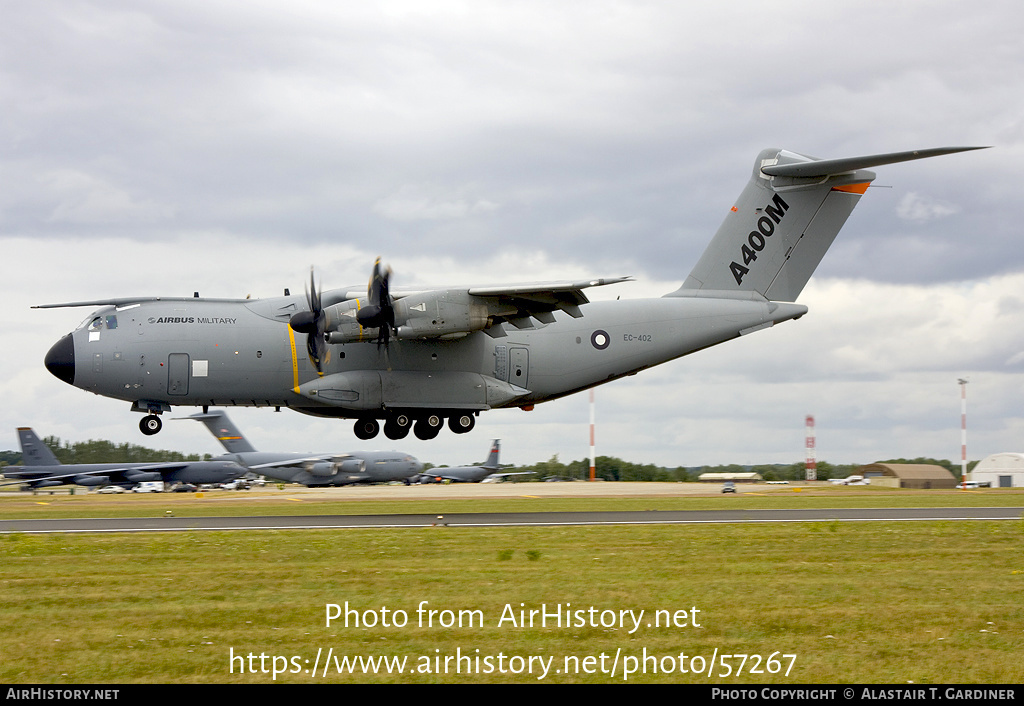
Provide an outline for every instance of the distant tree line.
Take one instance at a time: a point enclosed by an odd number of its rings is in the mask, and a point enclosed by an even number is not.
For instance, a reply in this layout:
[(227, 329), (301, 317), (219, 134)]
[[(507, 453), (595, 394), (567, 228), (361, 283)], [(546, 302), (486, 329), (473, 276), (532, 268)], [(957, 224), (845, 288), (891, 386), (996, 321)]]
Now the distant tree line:
[[(879, 461), (876, 463), (890, 464), (914, 464), (937, 465), (944, 467), (959, 479), (962, 470), (960, 462), (955, 462), (948, 460), (940, 460), (929, 458), (919, 457), (914, 459), (894, 459), (883, 461)], [(980, 461), (976, 460), (967, 462), (967, 471), (971, 472)]]
[[(729, 464), (725, 465), (689, 467), (663, 467), (651, 464), (635, 464), (616, 457), (597, 456), (595, 460), (595, 478), (607, 481), (638, 481), (695, 482), (703, 473), (758, 473), (766, 480), (803, 480), (805, 476), (805, 464), (801, 462), (792, 464), (752, 465)], [(571, 479), (588, 479), (590, 474), (589, 459), (562, 463), (556, 454), (547, 461), (516, 468), (521, 471), (534, 471), (539, 480), (552, 477)], [(819, 461), (817, 474), (818, 480), (851, 475), (858, 465), (835, 465)]]
[[(595, 478), (607, 481), (630, 481), (695, 482), (704, 473), (757, 473), (766, 481), (797, 481), (806, 479), (806, 463), (747, 465), (732, 464), (692, 467), (679, 466), (674, 468), (630, 463), (619, 458), (606, 456), (597, 456), (595, 460)], [(537, 481), (548, 478), (589, 479), (589, 459), (561, 463), (557, 454), (547, 461), (515, 468), (520, 471), (535, 471)], [(862, 464), (832, 464), (825, 461), (818, 461), (816, 475), (818, 480), (844, 478), (855, 473)], [(960, 466), (949, 461), (927, 458), (881, 460), (880, 463), (929, 464), (945, 467), (955, 476), (959, 476)], [(972, 469), (979, 461), (971, 461), (968, 466), (968, 471)]]

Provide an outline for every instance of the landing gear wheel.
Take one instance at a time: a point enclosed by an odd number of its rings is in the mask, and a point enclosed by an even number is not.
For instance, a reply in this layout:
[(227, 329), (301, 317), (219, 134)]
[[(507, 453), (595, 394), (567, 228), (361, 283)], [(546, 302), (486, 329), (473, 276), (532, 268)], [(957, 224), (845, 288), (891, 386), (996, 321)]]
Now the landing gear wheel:
[(357, 420), (354, 426), (354, 432), (357, 437), (362, 440), (368, 440), (374, 438), (380, 430), (380, 426), (376, 419), (368, 418)]
[(448, 425), (452, 432), (459, 434), (463, 434), (472, 430), (475, 425), (475, 417), (470, 413), (461, 413), (449, 417), (448, 421)]
[(412, 422), (411, 418), (403, 414), (398, 414), (388, 418), (384, 426), (384, 433), (390, 439), (395, 440), (404, 439), (412, 428)]
[(430, 415), (417, 421), (414, 428), (414, 432), (417, 438), (424, 440), (430, 440), (436, 438), (443, 424), (442, 418), (438, 415)]
[(162, 422), (157, 415), (150, 414), (144, 417), (139, 423), (140, 430), (143, 434), (149, 436), (154, 435), (162, 429)]

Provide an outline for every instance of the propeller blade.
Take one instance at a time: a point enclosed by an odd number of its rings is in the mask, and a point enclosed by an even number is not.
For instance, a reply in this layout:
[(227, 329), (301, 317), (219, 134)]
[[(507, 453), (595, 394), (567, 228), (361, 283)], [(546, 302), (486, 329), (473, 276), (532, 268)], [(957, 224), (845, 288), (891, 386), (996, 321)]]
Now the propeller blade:
[(309, 310), (298, 312), (290, 318), (289, 325), (295, 332), (307, 334), (307, 350), (310, 360), (316, 368), (319, 373), (323, 373), (323, 365), (327, 356), (327, 346), (325, 338), (326, 317), (322, 310), (320, 294), (316, 287), (313, 268), (311, 267), (310, 281), (309, 288), (305, 291)]
[(310, 310), (319, 316), (322, 310), (320, 295), (316, 287), (314, 277), (314, 271), (311, 266), (310, 281), (310, 288), (308, 298)]
[(386, 344), (390, 337), (390, 331), (395, 325), (395, 319), (393, 303), (389, 291), (389, 280), (391, 272), (390, 267), (382, 271), (380, 257), (375, 262), (368, 288), (368, 304), (359, 310), (356, 317), (359, 324), (365, 328), (379, 328), (381, 332), (380, 336)]

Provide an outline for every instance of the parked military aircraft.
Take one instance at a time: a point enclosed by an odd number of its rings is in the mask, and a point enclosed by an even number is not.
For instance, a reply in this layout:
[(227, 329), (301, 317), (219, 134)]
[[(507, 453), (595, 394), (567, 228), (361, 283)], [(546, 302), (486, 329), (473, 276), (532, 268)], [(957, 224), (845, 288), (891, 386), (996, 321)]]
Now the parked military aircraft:
[(824, 161), (781, 149), (766, 149), (757, 156), (750, 180), (695, 267), (676, 290), (656, 299), (589, 302), (584, 289), (626, 281), (629, 277), (570, 282), (392, 291), (389, 272), (377, 260), (368, 289), (318, 290), (312, 276), (306, 296), (291, 295), (261, 300), (139, 297), (45, 305), (49, 307), (100, 306), (78, 329), (59, 340), (44, 357), (47, 369), (64, 382), (101, 395), (130, 401), (134, 411), (147, 413), (139, 427), (148, 435), (161, 430), (160, 414), (177, 405), (233, 405), (286, 407), (311, 415), (356, 419), (355, 434), (364, 440), (376, 436), (382, 424), (388, 438), (403, 439), (412, 427), (420, 439), (435, 438), (445, 421), (456, 434), (470, 431), (480, 411), (511, 407), (531, 410), (535, 404), (565, 396), (804, 315), (807, 307), (793, 303), (875, 175), (871, 167), (981, 148), (952, 147)]
[(383, 482), (399, 480), (408, 483), (423, 470), (423, 464), (413, 457), (404, 453), (378, 451), (328, 454), (259, 452), (250, 444), (222, 410), (210, 410), (209, 412), (192, 415), (188, 418), (203, 422), (228, 453), (218, 458), (236, 462), (254, 472), (283, 481), (300, 483), (311, 487)]
[(534, 472), (513, 472), (499, 473), (500, 469), (499, 461), (500, 439), (494, 439), (488, 456), (484, 464), (480, 466), (452, 467), (435, 468), (417, 477), (416, 482), (427, 483), (448, 481), (453, 482), (481, 482), (486, 480), (503, 478), (519, 475), (532, 475)]
[(18, 432), (23, 456), (23, 465), (3, 468), (4, 478), (17, 482), (2, 484), (9, 485), (20, 483), (27, 488), (42, 488), (73, 484), (89, 487), (113, 485), (129, 488), (142, 482), (175, 482), (200, 484), (205, 483), (217, 484), (230, 481), (244, 474), (246, 470), (231, 460), (111, 464), (62, 464), (48, 447), (42, 443), (31, 428), (19, 428)]

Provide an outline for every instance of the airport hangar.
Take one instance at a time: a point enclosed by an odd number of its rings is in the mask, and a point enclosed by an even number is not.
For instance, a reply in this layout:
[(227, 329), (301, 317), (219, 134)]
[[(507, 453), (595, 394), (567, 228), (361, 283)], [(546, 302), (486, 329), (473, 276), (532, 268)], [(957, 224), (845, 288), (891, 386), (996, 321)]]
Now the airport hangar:
[(898, 488), (931, 489), (955, 488), (959, 480), (951, 474), (949, 470), (941, 466), (926, 464), (905, 464), (875, 463), (859, 467), (856, 473), (869, 480), (872, 485)]
[(1007, 452), (990, 455), (980, 462), (973, 470), (970, 475), (971, 480), (979, 482), (988, 482), (990, 487), (1024, 487), (1024, 454)]

